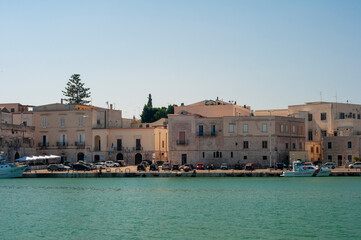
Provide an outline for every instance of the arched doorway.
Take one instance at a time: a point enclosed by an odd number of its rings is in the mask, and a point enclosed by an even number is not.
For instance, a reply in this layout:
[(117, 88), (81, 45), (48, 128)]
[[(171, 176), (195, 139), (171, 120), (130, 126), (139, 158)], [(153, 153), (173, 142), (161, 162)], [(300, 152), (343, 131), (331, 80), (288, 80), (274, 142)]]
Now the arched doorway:
[(122, 153), (118, 153), (116, 157), (117, 160), (125, 160), (123, 158), (123, 154)]
[(98, 136), (95, 136), (94, 141), (95, 145), (95, 149), (93, 150), (97, 151), (101, 151), (101, 141), (100, 136), (96, 135)]
[(141, 163), (142, 161), (142, 155), (139, 153), (138, 152), (135, 156), (135, 165), (137, 165)]
[(84, 161), (84, 153), (80, 152), (77, 154), (77, 161)]
[(98, 162), (100, 160), (100, 156), (99, 155), (95, 155), (94, 158), (94, 162)]
[(15, 160), (19, 158), (20, 158), (20, 156), (18, 152), (16, 152), (15, 155)]

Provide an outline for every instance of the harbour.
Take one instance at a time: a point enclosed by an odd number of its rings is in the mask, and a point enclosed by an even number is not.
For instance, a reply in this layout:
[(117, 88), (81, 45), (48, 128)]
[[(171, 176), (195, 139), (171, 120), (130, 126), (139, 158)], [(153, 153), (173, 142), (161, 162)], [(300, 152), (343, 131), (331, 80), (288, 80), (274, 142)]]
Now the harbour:
[(65, 178), (0, 179), (0, 200), (2, 204), (2, 213), (0, 219), (0, 238), (5, 240), (22, 239), (222, 239), (358, 239), (361, 234), (361, 230), (357, 225), (361, 211), (359, 207), (361, 192), (359, 177), (295, 178), (216, 178), (206, 177), (200, 178)]

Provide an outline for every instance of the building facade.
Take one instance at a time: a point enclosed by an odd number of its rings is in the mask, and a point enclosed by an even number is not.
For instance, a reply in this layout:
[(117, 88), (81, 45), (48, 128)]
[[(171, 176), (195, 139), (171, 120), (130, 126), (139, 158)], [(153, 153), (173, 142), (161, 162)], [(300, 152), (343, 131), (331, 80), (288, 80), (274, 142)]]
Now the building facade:
[(283, 162), (288, 163), (290, 151), (304, 151), (304, 119), (299, 118), (279, 117), (230, 116), (218, 117), (204, 117), (192, 114), (182, 115), (169, 115), (169, 155), (170, 161), (174, 164), (183, 164), (188, 163), (195, 164), (202, 162), (207, 165), (212, 164), (219, 167), (223, 162), (233, 165), (237, 163), (245, 164), (251, 162), (263, 167), (269, 166), (275, 162)]

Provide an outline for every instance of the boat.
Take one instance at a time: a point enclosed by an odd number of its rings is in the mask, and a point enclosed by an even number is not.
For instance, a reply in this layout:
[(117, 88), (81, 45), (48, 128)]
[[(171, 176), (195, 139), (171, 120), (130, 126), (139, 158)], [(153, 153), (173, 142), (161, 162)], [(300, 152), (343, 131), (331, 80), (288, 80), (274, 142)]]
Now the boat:
[(15, 178), (22, 177), (22, 176), (24, 172), (27, 168), (27, 166), (21, 165), (15, 165), (11, 163), (5, 163), (6, 160), (5, 159), (1, 159), (1, 156), (0, 158), (0, 178)]
[(286, 171), (282, 172), (280, 176), (285, 177), (322, 177), (329, 176), (331, 172), (331, 169), (319, 167), (319, 168), (316, 167), (312, 164), (304, 164), (300, 161), (295, 161), (291, 164), (293, 168), (292, 171)]

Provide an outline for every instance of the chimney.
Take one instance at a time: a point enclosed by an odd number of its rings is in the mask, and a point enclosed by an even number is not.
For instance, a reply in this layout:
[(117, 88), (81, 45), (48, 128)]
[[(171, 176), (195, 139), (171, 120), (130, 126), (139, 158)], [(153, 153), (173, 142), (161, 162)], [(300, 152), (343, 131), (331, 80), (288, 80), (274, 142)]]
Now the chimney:
[(61, 97), (61, 104), (63, 104), (63, 99)]
[(110, 110), (114, 109), (113, 108), (113, 104), (110, 104)]

